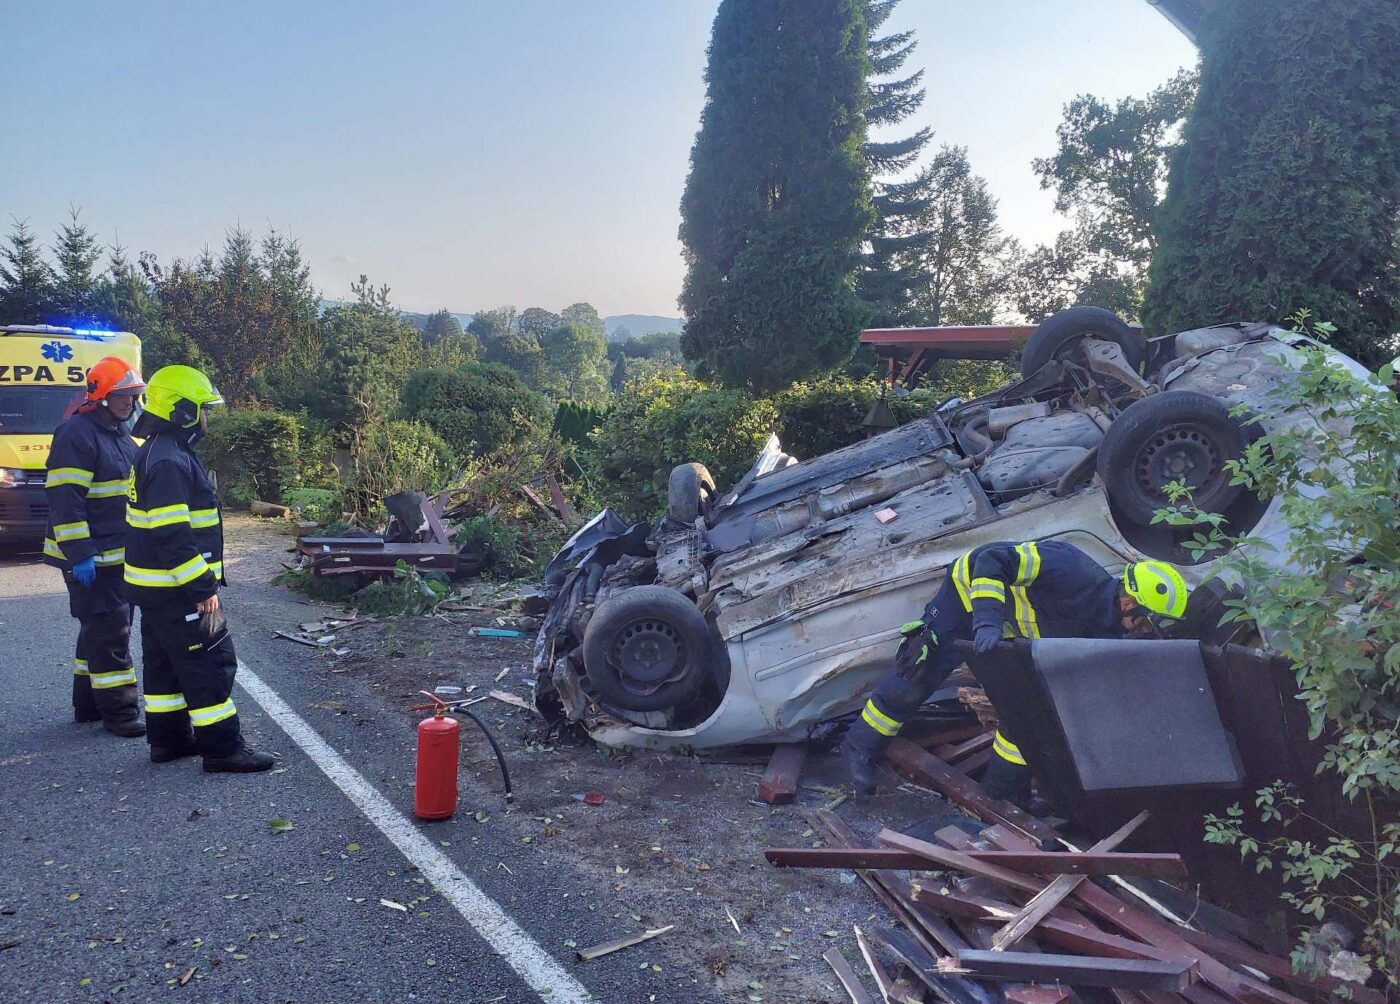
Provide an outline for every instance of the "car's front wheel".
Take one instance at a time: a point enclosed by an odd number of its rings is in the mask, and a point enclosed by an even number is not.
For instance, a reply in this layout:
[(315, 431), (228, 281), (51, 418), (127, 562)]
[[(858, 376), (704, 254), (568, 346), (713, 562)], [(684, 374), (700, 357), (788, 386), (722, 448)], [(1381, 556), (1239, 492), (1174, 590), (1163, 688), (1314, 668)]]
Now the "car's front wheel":
[(583, 656), (589, 678), (603, 702), (619, 710), (644, 712), (675, 709), (697, 698), (711, 673), (709, 628), (697, 606), (685, 596), (666, 587), (652, 585), (630, 587), (604, 601), (592, 615), (583, 638)]

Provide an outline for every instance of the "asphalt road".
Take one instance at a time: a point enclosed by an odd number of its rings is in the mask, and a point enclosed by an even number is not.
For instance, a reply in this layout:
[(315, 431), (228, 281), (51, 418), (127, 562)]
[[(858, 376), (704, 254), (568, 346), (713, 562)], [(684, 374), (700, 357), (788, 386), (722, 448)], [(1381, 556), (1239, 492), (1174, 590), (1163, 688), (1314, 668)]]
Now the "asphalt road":
[[(603, 1002), (714, 1000), (693, 973), (663, 965), (643, 946), (579, 966), (568, 943), (593, 945), (636, 929), (601, 890), (505, 826), (480, 826), (465, 812), (447, 823), (402, 825), (409, 839), (447, 857), (440, 868), (420, 874), (386, 833), (395, 822), (373, 821), (241, 687), (234, 695), (248, 740), (283, 756), (277, 771), (262, 775), (205, 775), (195, 759), (153, 766), (143, 740), (119, 740), (97, 726), (72, 723), (70, 699), (71, 648), (76, 632), (58, 574), (30, 558), (1, 557), (0, 566), (0, 996), (7, 1001), (96, 1001), (339, 1002), (365, 999), (500, 1002), (559, 1001), (578, 989)], [(309, 651), (271, 640), (272, 632), (315, 614), (259, 579), (239, 585), (239, 558), (232, 558), (224, 597), (240, 656), (265, 684), (366, 782), (369, 796), (387, 801), (385, 811), (411, 821), (413, 738), (366, 683), (337, 681), (347, 713), (331, 715), (308, 710), (326, 698), (323, 676), (304, 672)], [(452, 884), (456, 869), (524, 930), (515, 942), (495, 931), (484, 937), (439, 887)], [(498, 793), (464, 787), (463, 804), (499, 808)], [(560, 971), (576, 984), (551, 987), (548, 974)], [(271, 819), (289, 819), (295, 829), (274, 835)]]

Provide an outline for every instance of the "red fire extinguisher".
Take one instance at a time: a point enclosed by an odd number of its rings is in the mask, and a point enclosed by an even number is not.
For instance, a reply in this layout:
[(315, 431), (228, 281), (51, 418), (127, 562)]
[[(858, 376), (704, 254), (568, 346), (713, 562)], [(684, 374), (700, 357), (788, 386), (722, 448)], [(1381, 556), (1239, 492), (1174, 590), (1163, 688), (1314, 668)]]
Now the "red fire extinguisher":
[(446, 704), (435, 697), (435, 714), (419, 723), (414, 799), (414, 812), (417, 817), (428, 820), (439, 820), (451, 817), (455, 813), (458, 797), (458, 777), (460, 726), (457, 720), (445, 715)]

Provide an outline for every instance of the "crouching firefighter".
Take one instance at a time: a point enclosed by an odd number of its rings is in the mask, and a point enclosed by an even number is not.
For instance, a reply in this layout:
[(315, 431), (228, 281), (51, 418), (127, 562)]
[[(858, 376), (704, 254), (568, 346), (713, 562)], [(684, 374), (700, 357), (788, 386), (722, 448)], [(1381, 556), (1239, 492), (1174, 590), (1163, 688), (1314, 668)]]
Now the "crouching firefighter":
[(46, 562), (62, 570), (69, 595), (71, 615), (79, 621), (72, 689), (75, 722), (102, 721), (106, 730), (128, 739), (146, 734), (139, 715), (136, 677), (129, 651), (131, 611), (122, 588), (127, 482), (137, 447), (126, 429), (144, 385), (141, 374), (125, 360), (109, 355), (88, 370), (84, 403), (53, 434), (45, 483), (50, 522), (43, 548)]
[[(1116, 638), (1149, 630), (1149, 617), (1181, 619), (1187, 606), (1189, 588), (1177, 569), (1163, 561), (1147, 560), (1129, 564), (1119, 578), (1111, 575), (1082, 550), (1058, 540), (991, 544), (975, 548), (958, 559), (919, 620), (905, 624), (894, 667), (881, 679), (843, 744), (849, 772), (858, 794), (874, 793), (878, 766), (890, 742), (905, 722), (963, 661), (955, 642), (972, 641), (976, 654), (989, 653), (1002, 638)], [(993, 753), (983, 783), (991, 795), (1024, 805), (1030, 801), (1032, 772), (1013, 739), (999, 729), (994, 736)]]
[(189, 366), (162, 367), (146, 384), (147, 406), (134, 431), (147, 439), (136, 454), (129, 487), (125, 579), (131, 601), (140, 608), (144, 687), (151, 761), (161, 763), (200, 753), (205, 772), (256, 772), (273, 766), (274, 757), (245, 746), (231, 694), (238, 661), (217, 592), (223, 578), (223, 537), (219, 505), (208, 474), (192, 448), (207, 428), (207, 408), (224, 402), (206, 375)]

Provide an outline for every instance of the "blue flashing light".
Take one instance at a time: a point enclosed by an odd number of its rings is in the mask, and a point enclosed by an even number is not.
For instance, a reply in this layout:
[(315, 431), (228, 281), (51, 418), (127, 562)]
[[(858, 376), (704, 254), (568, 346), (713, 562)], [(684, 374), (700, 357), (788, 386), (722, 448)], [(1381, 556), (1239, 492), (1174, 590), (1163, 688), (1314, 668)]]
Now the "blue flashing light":
[(115, 337), (120, 333), (108, 330), (84, 329), (72, 329), (75, 335), (99, 340), (103, 340)]

